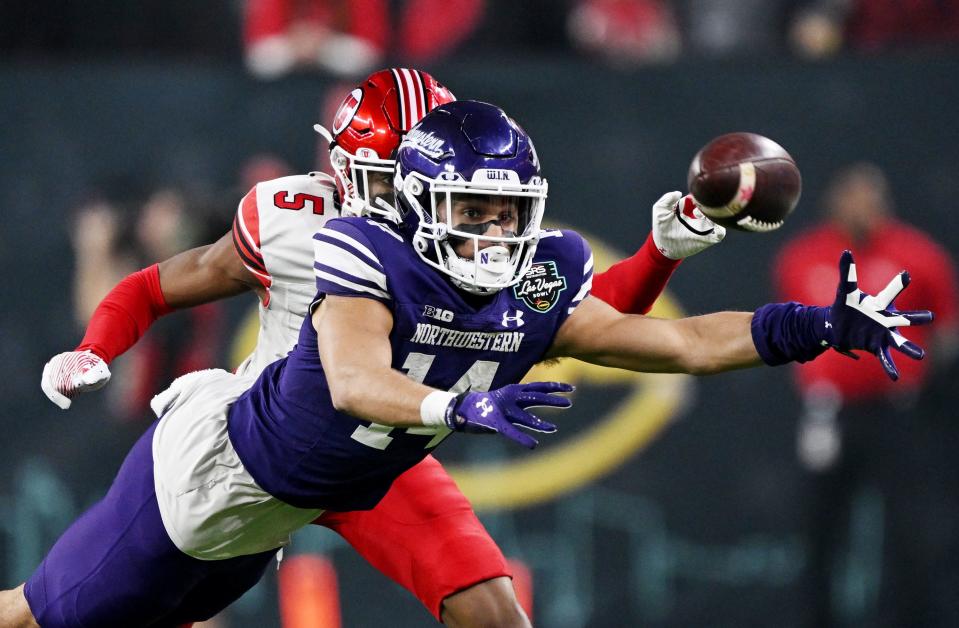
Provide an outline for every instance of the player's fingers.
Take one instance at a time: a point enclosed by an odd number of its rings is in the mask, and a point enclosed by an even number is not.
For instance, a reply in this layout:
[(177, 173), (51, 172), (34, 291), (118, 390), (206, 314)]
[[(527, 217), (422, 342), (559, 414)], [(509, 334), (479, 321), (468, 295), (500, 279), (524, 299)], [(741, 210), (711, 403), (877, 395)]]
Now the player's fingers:
[(572, 403), (571, 399), (554, 394), (536, 393), (522, 393), (517, 399), (516, 404), (521, 408), (527, 409), (533, 407), (545, 407), (566, 408), (571, 407)]
[(858, 290), (858, 284), (855, 264), (852, 252), (849, 250), (844, 250), (841, 255), (839, 263), (839, 272), (840, 278), (837, 293), (837, 300), (845, 303), (846, 295)]
[(503, 436), (529, 449), (533, 449), (537, 446), (538, 442), (535, 438), (510, 424), (505, 424), (500, 431)]
[(49, 400), (63, 410), (69, 409), (72, 403), (70, 399), (58, 391), (53, 384), (53, 374), (51, 364), (48, 362), (44, 367), (41, 382), (41, 388)]
[(510, 422), (515, 425), (519, 425), (532, 430), (543, 433), (552, 433), (557, 431), (557, 425), (539, 418), (537, 416), (523, 410), (516, 410), (508, 413), (507, 416)]
[(923, 349), (897, 332), (890, 332), (893, 342), (892, 346), (905, 355), (916, 360), (920, 360), (924, 358), (925, 353)]
[(654, 211), (659, 215), (664, 215), (669, 216), (676, 209), (679, 202), (683, 195), (681, 191), (671, 191), (661, 196), (654, 205)]
[(686, 196), (680, 200), (675, 210), (675, 215), (677, 220), (686, 230), (698, 237), (709, 239), (715, 235), (718, 226), (705, 216), (698, 207), (691, 196)]
[(928, 324), (934, 320), (934, 312), (927, 310), (918, 310), (916, 311), (901, 311), (896, 314), (906, 319), (910, 325), (917, 325)]
[(875, 299), (879, 309), (886, 309), (894, 301), (910, 282), (910, 274), (906, 271), (901, 271), (888, 283), (884, 289), (875, 295)]
[(894, 381), (899, 380), (899, 372), (892, 358), (889, 346), (883, 346), (876, 354), (879, 359), (884, 370), (889, 377)]
[(721, 225), (712, 222), (712, 226), (713, 232), (707, 237), (711, 242), (716, 243), (721, 242), (724, 238), (726, 234), (726, 228)]
[(74, 384), (80, 392), (88, 392), (98, 390), (107, 384), (111, 378), (111, 374), (107, 365), (103, 362), (99, 362), (82, 373), (74, 376)]
[(922, 360), (926, 352), (920, 347), (911, 341), (907, 341), (902, 345), (894, 347), (908, 357), (917, 360)]
[(561, 382), (531, 382), (522, 385), (523, 389), (523, 393), (569, 393), (574, 391), (575, 387), (569, 384)]

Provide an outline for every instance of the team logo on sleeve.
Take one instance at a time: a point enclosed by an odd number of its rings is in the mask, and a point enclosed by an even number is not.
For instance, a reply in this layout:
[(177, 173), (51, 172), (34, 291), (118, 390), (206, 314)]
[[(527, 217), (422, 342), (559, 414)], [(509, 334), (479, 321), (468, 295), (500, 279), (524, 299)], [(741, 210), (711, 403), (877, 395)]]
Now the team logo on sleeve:
[(513, 287), (514, 298), (523, 300), (526, 305), (536, 312), (545, 313), (551, 310), (557, 302), (561, 293), (567, 288), (566, 278), (559, 274), (554, 261), (535, 263), (518, 284)]

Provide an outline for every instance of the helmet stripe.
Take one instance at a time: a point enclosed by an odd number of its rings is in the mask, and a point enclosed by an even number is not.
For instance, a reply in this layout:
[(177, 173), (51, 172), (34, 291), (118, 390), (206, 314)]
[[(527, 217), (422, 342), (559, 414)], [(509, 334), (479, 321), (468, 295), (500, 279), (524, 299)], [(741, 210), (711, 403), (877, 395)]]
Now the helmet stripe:
[(416, 92), (419, 98), (419, 106), (416, 112), (416, 120), (413, 122), (417, 122), (425, 116), (427, 112), (428, 106), (427, 96), (425, 88), (425, 82), (422, 73), (419, 71), (412, 71), (417, 84), (417, 88)]
[(402, 77), (405, 82), (405, 96), (404, 103), (407, 108), (408, 115), (406, 116), (407, 124), (402, 131), (407, 131), (419, 120), (417, 100), (417, 91), (412, 72), (409, 69), (401, 68), (400, 71)]
[(391, 71), (396, 85), (398, 98), (398, 107), (401, 118), (400, 121), (401, 131), (406, 131), (409, 127), (407, 121), (407, 117), (405, 105), (405, 90), (404, 83), (400, 76), (399, 72), (395, 67)]

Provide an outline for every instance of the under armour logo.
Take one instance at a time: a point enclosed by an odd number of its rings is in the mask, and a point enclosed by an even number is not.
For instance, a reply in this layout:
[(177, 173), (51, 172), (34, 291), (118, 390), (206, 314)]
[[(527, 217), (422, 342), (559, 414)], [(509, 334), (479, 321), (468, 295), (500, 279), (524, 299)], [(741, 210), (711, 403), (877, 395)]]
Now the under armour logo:
[(833, 326), (829, 321), (825, 321), (825, 327), (828, 328), (832, 328)]
[(475, 407), (482, 410), (481, 414), (482, 418), (487, 417), (492, 411), (493, 413), (494, 408), (489, 402), (489, 398), (483, 397), (481, 400), (475, 403)]
[(505, 310), (503, 314), (501, 324), (504, 327), (510, 327), (511, 325), (518, 328), (524, 325), (523, 316), (523, 312), (519, 310), (515, 310), (515, 316), (509, 316), (509, 310)]

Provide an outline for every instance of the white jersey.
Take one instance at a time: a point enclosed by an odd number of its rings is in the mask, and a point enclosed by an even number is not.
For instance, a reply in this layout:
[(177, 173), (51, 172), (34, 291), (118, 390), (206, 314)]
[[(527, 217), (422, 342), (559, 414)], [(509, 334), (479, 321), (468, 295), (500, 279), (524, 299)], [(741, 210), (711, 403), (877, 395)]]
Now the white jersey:
[(320, 230), (328, 220), (339, 215), (334, 203), (335, 182), (328, 174), (315, 172), (304, 175), (295, 175), (258, 183), (241, 201), (234, 221), (233, 232), (234, 246), (248, 270), (256, 276), (268, 291), (268, 296), (259, 305), (260, 326), (255, 351), (237, 368), (237, 373), (257, 375), (269, 364), (286, 355), (296, 342), (303, 319), (316, 290), (313, 266), (313, 234)]
[(313, 235), (339, 213), (334, 204), (334, 179), (322, 173), (309, 173), (259, 183), (241, 200), (233, 225), (233, 243), (246, 268), (267, 288), (267, 296), (259, 305), (260, 328), (254, 352), (232, 373), (212, 370), (184, 375), (156, 397), (151, 405), (162, 418), (153, 437), (154, 481), (161, 518), (171, 539), (182, 552), (201, 560), (215, 560), (261, 552), (287, 544), (291, 532), (315, 519), (323, 511), (299, 509), (282, 503), (260, 488), (243, 467), (229, 440), (226, 420), (229, 406), (248, 388), (267, 365), (285, 356), (295, 344), (305, 315), (316, 291), (315, 283)]

